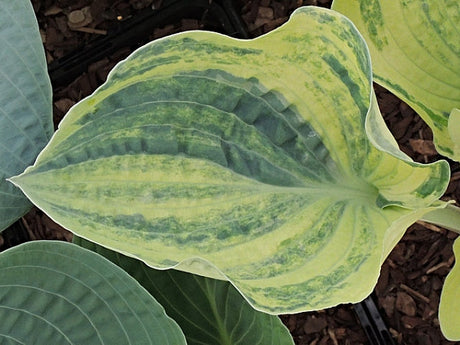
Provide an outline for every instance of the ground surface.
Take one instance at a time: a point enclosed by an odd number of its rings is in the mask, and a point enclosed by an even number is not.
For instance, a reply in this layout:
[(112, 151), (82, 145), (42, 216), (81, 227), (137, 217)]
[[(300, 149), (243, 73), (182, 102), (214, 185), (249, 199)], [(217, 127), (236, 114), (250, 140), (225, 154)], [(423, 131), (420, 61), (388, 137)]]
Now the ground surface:
[[(453, 263), (452, 243), (455, 235), (437, 227), (415, 224), (410, 229), (385, 262), (374, 296), (386, 323), (397, 344), (417, 344), (421, 345), (456, 344), (445, 340), (439, 330), (437, 311), (442, 284)], [(49, 63), (75, 50), (94, 38), (105, 34), (109, 28), (153, 5), (159, 8), (163, 1), (140, 0), (32, 0), (39, 20), (40, 28)], [(283, 321), (289, 329), (298, 345), (355, 344), (369, 344), (365, 334), (354, 313), (352, 305), (346, 305), (322, 311), (282, 316)], [(417, 161), (430, 162), (440, 158), (433, 149), (431, 131), (415, 113), (405, 104), (385, 90), (376, 86), (378, 100), (386, 121), (404, 151)], [(286, 21), (293, 10), (302, 5), (316, 5), (328, 7), (331, 1), (313, 0), (308, 1), (268, 0), (253, 1), (235, 1), (237, 10), (243, 19), (252, 37), (268, 32)], [(132, 49), (125, 48), (90, 65), (88, 71), (68, 84), (55, 87), (54, 108), (54, 118), (56, 126), (69, 108), (79, 100), (89, 94), (104, 81), (107, 74), (116, 62), (128, 55)], [(59, 227), (40, 211), (35, 208), (22, 220), (31, 239), (52, 239), (71, 240), (71, 234)], [(150, 39), (156, 38), (182, 30), (202, 29), (203, 25), (199, 20), (186, 18), (156, 29)], [(453, 164), (452, 181), (444, 198), (460, 200), (460, 173), (458, 165)], [(12, 235), (4, 234), (0, 239), (0, 250), (14, 244), (16, 240)]]

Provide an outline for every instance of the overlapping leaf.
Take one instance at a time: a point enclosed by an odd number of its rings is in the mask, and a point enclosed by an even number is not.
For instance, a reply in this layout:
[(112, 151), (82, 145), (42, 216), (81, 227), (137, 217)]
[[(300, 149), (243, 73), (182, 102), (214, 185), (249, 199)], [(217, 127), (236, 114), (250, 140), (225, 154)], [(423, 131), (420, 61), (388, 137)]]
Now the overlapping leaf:
[(293, 344), (293, 339), (278, 317), (256, 311), (246, 302), (235, 288), (228, 282), (203, 277), (173, 270), (160, 271), (150, 268), (140, 261), (120, 254), (75, 236), (74, 243), (97, 252), (121, 267), (146, 288), (165, 309), (168, 315), (178, 323), (185, 335), (189, 345), (212, 345), (217, 344), (226, 345), (282, 345)]
[(0, 2), (0, 134), (0, 232), (24, 214), (30, 208), (31, 204), (19, 189), (8, 183), (5, 179), (21, 172), (29, 165), (33, 163), (38, 154), (48, 141), (53, 131), (52, 123), (51, 92), (51, 87), (47, 72), (46, 62), (38, 27), (30, 1), (26, 0)]
[(439, 318), (441, 329), (445, 337), (452, 341), (460, 341), (460, 312), (459, 314), (460, 306), (460, 265), (458, 261), (460, 257), (460, 241), (458, 238), (454, 243), (454, 253), (457, 261), (449, 274), (446, 278), (442, 291), (439, 309)]
[(146, 290), (124, 271), (101, 256), (72, 244), (54, 241), (34, 241), (8, 250), (0, 254), (0, 343), (5, 344), (113, 344), (130, 344), (173, 345), (186, 344), (184, 336), (175, 322), (167, 317), (163, 309)]
[[(445, 189), (450, 174), (446, 161), (424, 166), (414, 163), (399, 151), (380, 116), (371, 85), (372, 75), (367, 47), (353, 25), (339, 13), (317, 8), (297, 10), (287, 24), (265, 36), (249, 41), (237, 40), (213, 33), (199, 32), (180, 34), (148, 44), (115, 68), (104, 85), (72, 109), (33, 167), (12, 180), (40, 207), (59, 223), (82, 237), (141, 260), (156, 268), (174, 268), (214, 278), (230, 280), (254, 307), (273, 314), (323, 308), (342, 302), (353, 302), (364, 298), (374, 287), (382, 261), (408, 226), (423, 215)], [(368, 139), (365, 127), (373, 128), (378, 135)], [(373, 144), (390, 153), (377, 150)]]
[(334, 0), (332, 8), (344, 14), (353, 21), (364, 36), (371, 52), (375, 81), (387, 88), (414, 108), (433, 130), (436, 147), (440, 153), (456, 160), (460, 160), (460, 129), (457, 121), (449, 121), (449, 114), (456, 108), (460, 108), (460, 48), (459, 42), (460, 3), (456, 0), (399, 0), (395, 1), (375, 0)]

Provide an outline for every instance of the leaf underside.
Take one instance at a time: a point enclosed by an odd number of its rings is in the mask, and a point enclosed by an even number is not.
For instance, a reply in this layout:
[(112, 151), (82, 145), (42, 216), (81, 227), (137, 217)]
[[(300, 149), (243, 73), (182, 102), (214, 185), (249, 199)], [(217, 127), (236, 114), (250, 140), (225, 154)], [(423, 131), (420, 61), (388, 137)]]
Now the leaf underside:
[[(104, 85), (70, 111), (34, 166), (12, 180), (41, 208), (56, 221), (82, 237), (143, 261), (156, 268), (173, 268), (214, 278), (230, 280), (254, 307), (272, 313), (296, 312), (361, 300), (373, 289), (382, 261), (408, 226), (421, 217), (431, 203), (442, 195), (450, 175), (446, 161), (424, 166), (412, 162), (398, 150), (382, 121), (371, 88), (372, 76), (367, 48), (353, 25), (339, 13), (317, 8), (305, 8), (297, 11), (286, 25), (258, 39), (243, 41), (208, 32), (194, 32), (175, 35), (144, 46), (115, 68)], [(376, 128), (380, 134), (373, 141), (394, 155), (377, 150), (366, 137), (365, 126)]]
[(374, 75), (376, 82), (387, 88), (413, 108), (433, 130), (435, 144), (440, 153), (455, 160), (460, 161), (460, 130), (457, 124), (449, 121), (449, 115), (454, 108), (460, 108), (460, 45), (458, 44), (460, 15), (460, 3), (456, 0), (402, 0), (398, 1), (364, 0), (355, 1), (341, 0), (334, 0), (332, 8), (344, 14), (354, 22), (368, 43), (372, 59)]
[(246, 302), (235, 288), (228, 282), (203, 277), (173, 270), (160, 271), (150, 268), (140, 261), (120, 254), (75, 236), (74, 243), (99, 253), (119, 266), (136, 279), (165, 309), (168, 315), (178, 323), (186, 337), (188, 345), (220, 344), (225, 345), (281, 345), (294, 344), (289, 332), (278, 317), (256, 311)]
[(48, 76), (44, 52), (34, 12), (30, 1), (1, 1), (0, 7), (0, 123), (0, 232), (6, 228), (29, 210), (31, 204), (20, 190), (4, 179), (6, 179), (21, 172), (34, 161), (41, 149), (46, 145), (53, 131), (52, 123), (51, 86)]
[(7, 344), (116, 344), (144, 344), (171, 345), (186, 344), (184, 336), (177, 324), (166, 316), (163, 308), (137, 282), (121, 269), (99, 255), (71, 244), (55, 241), (34, 241), (10, 249), (0, 254), (0, 321), (0, 344)]

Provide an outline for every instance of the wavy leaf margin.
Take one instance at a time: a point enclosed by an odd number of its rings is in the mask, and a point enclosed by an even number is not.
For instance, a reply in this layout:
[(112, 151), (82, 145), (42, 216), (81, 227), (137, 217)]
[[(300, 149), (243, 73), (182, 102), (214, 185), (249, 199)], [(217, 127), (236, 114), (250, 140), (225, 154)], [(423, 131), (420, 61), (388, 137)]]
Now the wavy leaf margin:
[(332, 9), (344, 14), (352, 20), (366, 39), (371, 53), (375, 81), (388, 89), (412, 107), (432, 129), (434, 136), (434, 142), (439, 153), (457, 161), (460, 161), (458, 117), (455, 121), (450, 121), (451, 112), (460, 107), (460, 49), (458, 44), (460, 13), (460, 4), (455, 0), (401, 0), (397, 1), (365, 0), (350, 1), (346, 0), (333, 0)]

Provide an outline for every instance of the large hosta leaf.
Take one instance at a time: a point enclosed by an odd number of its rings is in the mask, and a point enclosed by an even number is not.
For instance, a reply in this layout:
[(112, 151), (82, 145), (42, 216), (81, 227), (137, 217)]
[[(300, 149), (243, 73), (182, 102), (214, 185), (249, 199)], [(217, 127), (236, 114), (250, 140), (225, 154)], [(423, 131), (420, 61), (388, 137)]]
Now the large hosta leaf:
[(90, 251), (68, 243), (53, 241), (35, 241), (12, 248), (0, 254), (0, 344), (118, 344), (185, 345), (185, 338), (177, 324), (166, 315), (163, 309), (146, 290), (124, 271), (104, 258)]
[(460, 306), (460, 264), (458, 261), (460, 257), (460, 239), (457, 239), (454, 243), (454, 253), (457, 261), (449, 274), (446, 278), (442, 291), (439, 309), (439, 319), (442, 332), (449, 340), (456, 341), (460, 341), (460, 312), (459, 314)]
[(433, 130), (436, 147), (440, 153), (460, 161), (460, 129), (456, 121), (449, 121), (449, 114), (456, 108), (460, 108), (460, 49), (459, 40), (460, 2), (456, 0), (395, 0), (391, 1), (381, 0), (334, 0), (332, 8), (344, 14), (354, 22), (367, 41), (371, 53), (375, 80), (390, 90), (414, 108)]
[[(287, 24), (267, 35), (250, 41), (237, 40), (213, 33), (199, 32), (180, 34), (151, 43), (136, 52), (112, 71), (107, 82), (91, 96), (72, 109), (33, 167), (12, 180), (40, 207), (59, 223), (85, 238), (139, 259), (156, 268), (174, 268), (214, 278), (230, 280), (256, 308), (275, 313), (315, 309), (364, 298), (373, 288), (383, 259), (408, 226), (427, 211), (426, 207), (443, 194), (449, 177), (448, 164), (444, 162), (423, 166), (413, 163), (397, 149), (378, 112), (372, 90), (372, 75), (367, 49), (360, 35), (348, 20), (336, 12), (315, 8), (304, 8), (296, 12)], [(402, 159), (376, 149), (366, 136), (365, 126), (376, 128), (382, 135), (371, 140)]]
[(0, 232), (28, 211), (31, 204), (19, 189), (8, 183), (5, 179), (21, 172), (29, 165), (33, 163), (38, 154), (48, 141), (53, 131), (52, 123), (51, 90), (43, 48), (31, 2), (28, 0), (0, 1), (0, 141)]
[(212, 345), (216, 344), (241, 345), (282, 345), (293, 344), (293, 339), (278, 317), (256, 311), (247, 303), (233, 286), (227, 282), (203, 277), (173, 270), (160, 271), (150, 268), (140, 261), (120, 254), (78, 237), (74, 235), (74, 242), (86, 248), (93, 250), (107, 258), (125, 270), (147, 289), (165, 309), (168, 315), (178, 323), (185, 335), (189, 345)]

